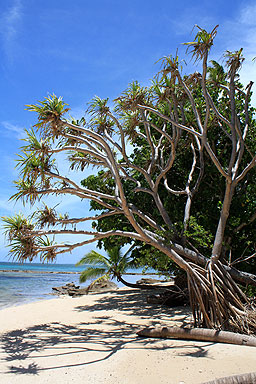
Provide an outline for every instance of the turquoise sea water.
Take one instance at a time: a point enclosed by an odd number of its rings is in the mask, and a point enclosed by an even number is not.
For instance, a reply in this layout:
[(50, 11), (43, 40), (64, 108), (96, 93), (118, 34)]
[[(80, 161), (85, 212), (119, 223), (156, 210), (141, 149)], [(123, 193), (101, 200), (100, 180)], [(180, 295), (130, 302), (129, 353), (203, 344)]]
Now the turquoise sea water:
[(30, 263), (26, 263), (22, 264), (13, 262), (0, 262), (0, 271), (5, 271), (9, 270), (14, 271), (23, 271), (44, 272), (66, 272), (70, 273), (74, 272), (76, 273), (82, 271), (84, 268), (84, 266), (78, 266), (78, 267), (72, 264), (56, 264), (52, 263), (52, 264)]
[(67, 283), (72, 282), (79, 285), (79, 273), (84, 267), (76, 267), (75, 265), (63, 264), (25, 264), (0, 262), (0, 309), (6, 307), (42, 299), (52, 298), (52, 287), (64, 285)]
[[(11, 306), (44, 299), (49, 299), (54, 297), (52, 294), (52, 287), (62, 286), (68, 283), (72, 282), (83, 287), (87, 286), (89, 282), (81, 285), (79, 282), (79, 272), (83, 270), (86, 266), (77, 267), (71, 264), (44, 264), (28, 263), (24, 264), (4, 262), (0, 262), (0, 309)], [(140, 278), (140, 276), (129, 276), (128, 281), (133, 282)], [(113, 281), (120, 286), (123, 284)]]

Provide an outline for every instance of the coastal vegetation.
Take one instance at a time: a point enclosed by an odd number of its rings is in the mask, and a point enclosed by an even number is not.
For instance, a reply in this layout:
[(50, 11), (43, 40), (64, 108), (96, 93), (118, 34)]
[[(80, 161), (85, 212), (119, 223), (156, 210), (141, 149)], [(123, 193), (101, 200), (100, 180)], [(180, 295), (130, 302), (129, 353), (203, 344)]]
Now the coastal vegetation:
[(86, 265), (87, 267), (80, 275), (80, 282), (85, 282), (91, 279), (96, 279), (94, 282), (100, 279), (109, 279), (114, 277), (118, 277), (122, 274), (129, 268), (135, 267), (134, 266), (129, 259), (127, 254), (122, 255), (120, 247), (114, 245), (107, 253), (107, 257), (93, 250), (88, 253), (76, 264), (77, 266)]
[[(70, 194), (78, 197), (81, 201), (91, 200), (91, 209), (98, 212), (91, 216), (75, 218), (58, 214), (56, 210), (45, 205), (29, 218), (19, 215), (3, 218), (7, 237), (10, 243), (10, 254), (18, 261), (31, 260), (39, 256), (43, 260), (54, 260), (57, 255), (96, 241), (109, 252), (115, 245), (122, 246), (128, 243), (133, 245), (132, 256), (138, 265), (147, 265), (167, 274), (174, 270), (182, 270), (187, 277), (190, 300), (195, 326), (221, 330), (230, 330), (243, 333), (256, 333), (255, 303), (242, 289), (249, 285), (252, 292), (256, 284), (255, 268), (256, 174), (256, 129), (255, 110), (251, 104), (253, 81), (244, 86), (240, 83), (239, 72), (244, 60), (242, 49), (224, 54), (225, 66), (208, 59), (217, 31), (217, 25), (210, 33), (199, 27), (193, 42), (187, 43), (188, 51), (196, 63), (201, 63), (201, 71), (182, 76), (184, 64), (177, 55), (161, 58), (161, 70), (155, 76), (150, 86), (144, 87), (134, 81), (114, 102), (113, 108), (108, 107), (108, 100), (95, 96), (89, 104), (87, 115), (79, 120), (66, 117), (69, 108), (62, 98), (52, 95), (36, 104), (26, 106), (28, 110), (36, 113), (38, 119), (34, 129), (29, 130), (17, 164), (21, 177), (16, 183), (17, 192), (11, 199), (34, 205), (45, 196)], [(79, 184), (59, 171), (55, 158), (60, 153), (67, 153), (71, 171), (84, 171), (88, 165), (99, 168), (99, 173), (88, 177)], [(55, 240), (56, 235), (83, 235), (85, 240), (62, 243)], [(88, 229), (87, 222), (92, 222), (92, 229)]]
[(129, 286), (133, 288), (141, 288), (140, 284), (132, 284), (124, 280), (122, 276), (129, 269), (137, 268), (133, 260), (129, 257), (130, 249), (126, 252), (122, 254), (120, 246), (113, 246), (107, 251), (107, 255), (105, 256), (93, 250), (86, 254), (76, 265), (79, 266), (85, 265), (86, 269), (80, 273), (80, 282), (82, 283), (92, 279), (94, 279), (88, 287), (88, 290), (96, 283), (102, 280), (108, 280), (113, 278), (117, 278), (117, 280), (122, 282), (124, 285)]
[(122, 255), (121, 247), (117, 245), (115, 247), (114, 245), (107, 251), (107, 255), (105, 256), (93, 250), (86, 254), (75, 266), (81, 266), (85, 265), (86, 269), (80, 273), (80, 282), (83, 283), (89, 280), (94, 279), (88, 287), (88, 291), (98, 282), (115, 278), (119, 281), (124, 285), (131, 288), (148, 289), (162, 289), (166, 286), (156, 285), (153, 279), (154, 285), (149, 285), (152, 279), (148, 279), (148, 283), (144, 284), (141, 282), (137, 283), (133, 283), (129, 282), (124, 279), (124, 275), (140, 275), (140, 273), (127, 272), (127, 270), (131, 270), (137, 268), (136, 260), (131, 258), (130, 255), (133, 245)]

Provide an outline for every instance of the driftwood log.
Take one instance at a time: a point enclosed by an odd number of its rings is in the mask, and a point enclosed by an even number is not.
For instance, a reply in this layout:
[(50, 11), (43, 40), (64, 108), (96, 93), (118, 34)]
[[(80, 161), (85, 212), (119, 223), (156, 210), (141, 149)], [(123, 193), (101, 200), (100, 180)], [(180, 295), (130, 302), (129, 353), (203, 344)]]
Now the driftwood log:
[(213, 342), (233, 344), (240, 345), (252, 346), (256, 347), (256, 337), (231, 332), (223, 331), (219, 331), (210, 329), (200, 328), (192, 328), (194, 329), (175, 327), (153, 327), (143, 329), (137, 332), (137, 335), (141, 337), (164, 338), (170, 338), (183, 339), (205, 341), (209, 341)]
[(225, 377), (203, 383), (204, 384), (256, 384), (256, 372), (252, 373), (250, 373)]

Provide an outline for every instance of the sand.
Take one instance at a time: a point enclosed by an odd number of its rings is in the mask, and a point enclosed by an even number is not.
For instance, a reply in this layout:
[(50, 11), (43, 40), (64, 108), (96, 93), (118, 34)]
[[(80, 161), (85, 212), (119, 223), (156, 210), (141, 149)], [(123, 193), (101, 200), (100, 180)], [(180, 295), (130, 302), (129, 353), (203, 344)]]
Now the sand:
[(146, 304), (145, 299), (146, 293), (135, 290), (120, 289), (109, 293), (91, 294), (77, 298), (63, 297), (0, 310), (0, 335), (1, 339), (0, 364), (0, 384), (28, 384), (32, 383), (65, 384), (75, 383), (92, 384), (195, 384), (225, 376), (256, 371), (256, 347), (238, 346), (205, 342), (197, 342), (177, 340), (146, 339), (137, 337), (136, 331), (146, 326), (159, 325), (182, 325), (191, 322), (189, 308), (169, 308)]

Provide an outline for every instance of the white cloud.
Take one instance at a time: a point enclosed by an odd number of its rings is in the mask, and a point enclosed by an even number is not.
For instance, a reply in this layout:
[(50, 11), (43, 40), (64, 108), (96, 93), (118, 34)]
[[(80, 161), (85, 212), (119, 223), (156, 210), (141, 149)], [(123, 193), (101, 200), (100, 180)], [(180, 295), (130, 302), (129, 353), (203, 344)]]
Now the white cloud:
[(9, 136), (10, 136), (10, 133), (14, 133), (16, 139), (21, 139), (25, 137), (26, 135), (23, 127), (13, 124), (7, 121), (4, 121), (0, 122), (0, 128), (1, 134), (3, 134)]
[(15, 26), (16, 26), (17, 21), (19, 21), (21, 16), (21, 12), (20, 14), (21, 8), (21, 4), (19, 0), (16, 0), (13, 5), (8, 11), (5, 15), (6, 25), (6, 36), (9, 40), (14, 38), (14, 35), (15, 37), (17, 31)]
[(2, 16), (0, 20), (1, 24), (1, 28), (0, 30), (2, 37), (4, 49), (7, 56), (9, 60), (13, 59), (15, 41), (17, 36), (20, 24), (22, 17), (22, 7), (21, 0), (14, 0), (12, 5)]
[(220, 31), (224, 35), (223, 39), (225, 39), (227, 45), (228, 50), (237, 50), (243, 47), (246, 58), (252, 59), (251, 58), (256, 55), (256, 5), (252, 4), (240, 9), (240, 11), (237, 16), (234, 20), (228, 20), (223, 26)]
[(8, 201), (9, 199), (9, 195), (8, 197), (4, 198), (6, 197), (0, 198), (0, 208), (1, 214), (3, 211), (12, 212), (13, 212), (13, 204)]
[(252, 5), (247, 5), (246, 7), (242, 9), (241, 13), (241, 17), (240, 18), (241, 23), (248, 25), (252, 25), (255, 26), (256, 22), (256, 4), (250, 4)]

